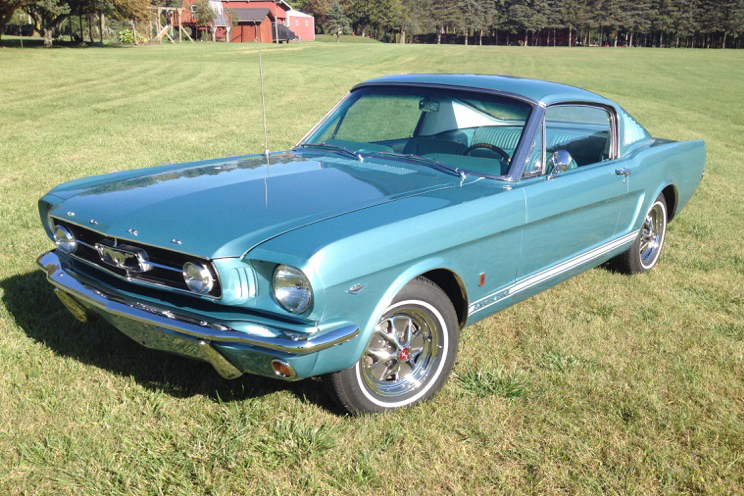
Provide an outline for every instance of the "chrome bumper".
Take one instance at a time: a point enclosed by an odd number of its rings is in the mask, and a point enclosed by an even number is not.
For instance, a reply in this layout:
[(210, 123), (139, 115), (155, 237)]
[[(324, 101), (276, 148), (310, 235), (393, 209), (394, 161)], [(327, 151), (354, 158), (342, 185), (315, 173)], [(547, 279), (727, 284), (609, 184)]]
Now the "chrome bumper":
[[(275, 336), (252, 335), (219, 324), (200, 321), (184, 315), (179, 315), (171, 310), (131, 301), (106, 293), (80, 282), (64, 269), (57, 254), (53, 251), (41, 255), (36, 262), (46, 274), (48, 281), (57, 289), (84, 304), (89, 305), (103, 312), (130, 319), (149, 325), (169, 330), (202, 340), (208, 345), (212, 342), (219, 343), (237, 343), (249, 345), (264, 349), (299, 355), (313, 353), (343, 343), (357, 336), (360, 331), (358, 326), (343, 326), (315, 336), (304, 337), (295, 335)], [(281, 329), (255, 325), (256, 329), (266, 334), (282, 333)], [(65, 297), (60, 297), (66, 305)]]

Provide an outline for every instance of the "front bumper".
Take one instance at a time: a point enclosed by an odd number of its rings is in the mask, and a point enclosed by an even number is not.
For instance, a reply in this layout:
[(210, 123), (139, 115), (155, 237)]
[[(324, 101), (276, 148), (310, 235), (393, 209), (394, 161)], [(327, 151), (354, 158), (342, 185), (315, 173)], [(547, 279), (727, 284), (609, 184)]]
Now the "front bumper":
[(77, 279), (70, 267), (66, 267), (53, 250), (40, 256), (36, 262), (45, 273), (60, 299), (75, 317), (84, 321), (92, 312), (105, 318), (119, 330), (147, 347), (158, 349), (203, 360), (212, 364), (223, 377), (234, 378), (245, 372), (269, 376), (276, 376), (271, 362), (277, 360), (289, 364), (296, 373), (288, 379), (299, 379), (307, 376), (314, 362), (312, 354), (350, 340), (359, 334), (359, 326), (345, 325), (314, 335), (304, 335), (274, 327), (254, 324), (255, 334), (235, 330), (219, 323), (179, 314), (172, 309), (136, 301), (102, 291)]

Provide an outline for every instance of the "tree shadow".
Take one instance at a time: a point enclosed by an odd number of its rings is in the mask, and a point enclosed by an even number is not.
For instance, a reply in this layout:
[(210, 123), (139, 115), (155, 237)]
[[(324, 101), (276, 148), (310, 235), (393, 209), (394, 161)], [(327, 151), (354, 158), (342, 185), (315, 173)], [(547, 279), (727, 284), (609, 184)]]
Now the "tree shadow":
[(226, 380), (219, 376), (209, 364), (143, 347), (118, 331), (102, 319), (92, 323), (83, 324), (74, 319), (53, 294), (44, 274), (40, 271), (12, 276), (0, 281), (3, 303), (17, 324), (29, 337), (43, 344), (59, 355), (72, 357), (83, 363), (107, 370), (117, 375), (131, 377), (139, 384), (150, 389), (164, 392), (179, 399), (202, 395), (220, 403), (260, 397), (281, 391), (289, 391), (303, 401), (314, 403), (335, 414), (343, 413), (328, 396), (318, 381), (308, 380), (292, 383), (246, 374), (236, 380)]

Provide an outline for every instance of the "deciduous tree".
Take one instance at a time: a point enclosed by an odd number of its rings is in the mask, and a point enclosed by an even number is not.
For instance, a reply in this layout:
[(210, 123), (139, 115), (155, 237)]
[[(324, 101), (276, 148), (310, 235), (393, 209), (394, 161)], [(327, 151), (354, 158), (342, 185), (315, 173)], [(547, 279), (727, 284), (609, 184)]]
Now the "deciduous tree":
[(60, 0), (30, 0), (24, 8), (35, 21), (36, 25), (40, 28), (43, 34), (44, 42), (44, 46), (52, 46), (54, 29), (58, 27), (74, 10), (72, 6), (78, 7), (78, 2), (73, 3)]
[(14, 12), (18, 9), (23, 7), (27, 2), (29, 0), (0, 0), (0, 39), (2, 39), (2, 35), (5, 27), (13, 16)]

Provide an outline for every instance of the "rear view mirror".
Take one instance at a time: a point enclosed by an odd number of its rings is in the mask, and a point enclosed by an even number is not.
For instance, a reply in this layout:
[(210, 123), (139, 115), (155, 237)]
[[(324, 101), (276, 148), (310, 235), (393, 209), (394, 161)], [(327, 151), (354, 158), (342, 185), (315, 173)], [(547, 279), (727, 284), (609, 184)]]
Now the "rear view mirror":
[(551, 156), (549, 160), (549, 168), (550, 172), (548, 178), (551, 179), (559, 175), (563, 172), (570, 169), (573, 162), (573, 158), (569, 152), (565, 150), (556, 150)]
[(419, 109), (423, 112), (439, 112), (440, 103), (439, 101), (430, 99), (429, 98), (425, 98), (419, 101)]

